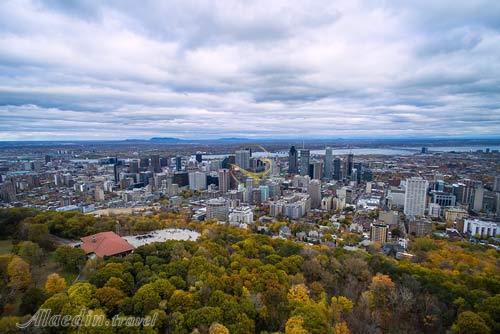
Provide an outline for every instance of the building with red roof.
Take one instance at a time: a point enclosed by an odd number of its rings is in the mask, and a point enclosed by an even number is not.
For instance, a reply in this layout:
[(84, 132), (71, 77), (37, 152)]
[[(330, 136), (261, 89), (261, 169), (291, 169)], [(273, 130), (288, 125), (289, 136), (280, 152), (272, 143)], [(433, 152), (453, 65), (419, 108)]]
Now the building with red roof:
[(92, 255), (94, 254), (99, 257), (110, 256), (114, 256), (121, 255), (129, 253), (134, 250), (134, 247), (124, 239), (112, 231), (103, 232), (81, 238), (82, 244), (79, 246), (83, 249), (87, 255)]

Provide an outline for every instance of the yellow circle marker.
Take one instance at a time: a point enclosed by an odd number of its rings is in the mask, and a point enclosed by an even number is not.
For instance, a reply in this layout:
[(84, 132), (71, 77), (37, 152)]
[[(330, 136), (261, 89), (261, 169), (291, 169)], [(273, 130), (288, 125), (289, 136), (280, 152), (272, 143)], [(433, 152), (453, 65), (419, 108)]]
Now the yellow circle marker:
[[(264, 158), (258, 158), (265, 163), (265, 167), (264, 171), (260, 172), (255, 172), (247, 170), (242, 168), (238, 165), (234, 164), (231, 164), (231, 170), (237, 171), (241, 172), (244, 176), (252, 178), (256, 181), (260, 181), (262, 178), (267, 177), (270, 173), (272, 169), (272, 160), (266, 157), (262, 157)], [(265, 148), (260, 145), (255, 145), (258, 147), (264, 152), (269, 154), (269, 153)], [(235, 175), (232, 175), (235, 180), (239, 183), (241, 183), (236, 177)]]

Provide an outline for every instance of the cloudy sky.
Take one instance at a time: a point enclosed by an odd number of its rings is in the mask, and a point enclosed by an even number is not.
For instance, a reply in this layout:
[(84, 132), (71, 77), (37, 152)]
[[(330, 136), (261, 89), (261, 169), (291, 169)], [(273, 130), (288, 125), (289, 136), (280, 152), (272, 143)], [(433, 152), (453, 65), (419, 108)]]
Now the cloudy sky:
[(265, 138), (286, 137), (491, 136), (500, 134), (500, 0), (340, 1), (152, 1), (1, 0), (0, 5), (0, 140), (95, 139), (149, 138), (155, 136), (188, 138), (251, 137)]

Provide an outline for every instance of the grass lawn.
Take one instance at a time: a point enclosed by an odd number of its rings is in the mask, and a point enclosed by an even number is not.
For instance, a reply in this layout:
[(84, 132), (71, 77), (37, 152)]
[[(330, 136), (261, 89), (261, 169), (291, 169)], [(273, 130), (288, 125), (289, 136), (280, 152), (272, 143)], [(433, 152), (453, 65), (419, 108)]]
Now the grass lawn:
[(0, 240), (0, 254), (9, 254), (11, 253), (12, 245), (12, 241), (10, 240)]

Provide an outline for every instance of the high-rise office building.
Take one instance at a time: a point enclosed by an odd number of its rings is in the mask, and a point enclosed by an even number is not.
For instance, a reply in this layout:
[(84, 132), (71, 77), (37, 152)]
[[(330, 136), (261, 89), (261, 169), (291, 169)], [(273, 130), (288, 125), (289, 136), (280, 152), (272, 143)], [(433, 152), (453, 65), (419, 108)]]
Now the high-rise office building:
[(223, 193), (227, 193), (230, 187), (230, 180), (229, 169), (227, 169), (223, 168), (225, 169), (221, 169), (218, 171), (219, 185), (219, 190)]
[(203, 162), (202, 161), (202, 154), (201, 152), (197, 152), (195, 156), (196, 161), (199, 163)]
[(235, 164), (241, 168), (246, 170), (250, 168), (250, 157), (251, 155), (250, 150), (239, 150), (235, 152)]
[(321, 203), (321, 181), (317, 180), (312, 180), (309, 184), (307, 190), (311, 200), (311, 208), (312, 208), (316, 209), (320, 207)]
[(197, 171), (193, 171), (195, 172), (189, 172), (188, 176), (189, 180), (189, 188), (192, 190), (205, 190), (207, 187), (207, 176), (205, 173)]
[(357, 162), (359, 163), (354, 163), (354, 167), (356, 171), (356, 180), (359, 184), (361, 182), (362, 178), (363, 170), (363, 166), (361, 162)]
[(456, 197), (457, 202), (458, 202), (464, 205), (470, 205), (473, 200), (474, 181), (473, 181), (469, 179), (464, 179), (457, 183), (453, 184), (452, 189), (453, 189), (453, 193)]
[(262, 203), (268, 201), (269, 197), (270, 189), (269, 191), (269, 186), (265, 185), (261, 185), (259, 188), (261, 192), (260, 198)]
[(176, 170), (179, 171), (183, 170), (182, 169), (182, 157), (180, 156), (176, 156), (175, 161)]
[(484, 191), (485, 191), (482, 185), (478, 185), (474, 190), (474, 194), (472, 206), (472, 209), (477, 212), (481, 211), (483, 207)]
[(160, 159), (159, 155), (152, 155), (150, 159), (150, 161), (153, 172), (157, 173), (161, 172)]
[(115, 163), (113, 166), (114, 175), (114, 179), (115, 183), (118, 183), (119, 181), (119, 172), (118, 163)]
[(405, 215), (410, 216), (424, 216), (425, 212), (427, 191), (428, 185), (428, 181), (420, 177), (413, 177), (406, 180), (405, 198), (404, 205), (404, 211)]
[(290, 150), (289, 151), (288, 163), (289, 163), (288, 169), (288, 173), (291, 174), (298, 174), (298, 153), (294, 146), (291, 146)]
[(353, 154), (348, 154), (346, 164), (346, 176), (349, 178), (351, 178), (353, 170), (354, 162), (354, 158)]
[(315, 161), (312, 163), (313, 169), (312, 178), (315, 179), (319, 180), (322, 179), (323, 175), (323, 162), (319, 161)]
[(149, 159), (150, 158), (141, 158), (140, 161), (140, 166), (141, 168), (145, 168), (149, 167), (150, 162)]
[(300, 175), (304, 176), (309, 174), (310, 151), (307, 149), (300, 149), (299, 152), (299, 169)]
[(129, 165), (129, 172), (132, 173), (139, 173), (139, 161), (134, 159), (135, 160), (130, 160)]
[(342, 179), (341, 163), (341, 159), (339, 158), (335, 158), (333, 162), (333, 176), (334, 180), (338, 180), (337, 181)]
[(331, 147), (327, 147), (325, 150), (324, 169), (324, 177), (330, 180), (333, 176), (333, 168), (334, 170), (333, 161), (333, 151)]

